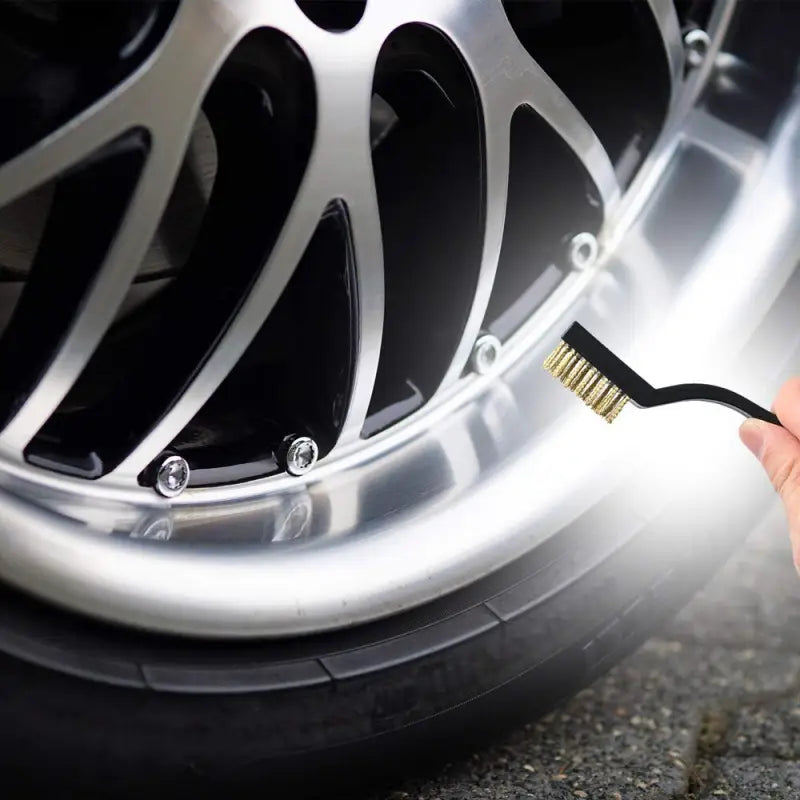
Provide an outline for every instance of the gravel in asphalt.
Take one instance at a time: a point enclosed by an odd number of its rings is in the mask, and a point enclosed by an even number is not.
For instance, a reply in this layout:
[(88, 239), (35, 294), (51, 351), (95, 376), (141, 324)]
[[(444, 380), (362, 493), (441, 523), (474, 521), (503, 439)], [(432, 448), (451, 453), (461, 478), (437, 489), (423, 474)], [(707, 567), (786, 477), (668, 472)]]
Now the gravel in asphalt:
[(460, 762), (446, 765), (434, 779), (411, 781), (373, 800), (521, 800), (525, 798), (611, 800), (698, 800), (702, 798), (741, 800), (793, 800), (800, 797), (800, 583), (792, 565), (785, 526), (778, 508), (708, 586), (657, 639), (652, 640), (604, 677), (553, 713), (512, 734), (505, 741)]

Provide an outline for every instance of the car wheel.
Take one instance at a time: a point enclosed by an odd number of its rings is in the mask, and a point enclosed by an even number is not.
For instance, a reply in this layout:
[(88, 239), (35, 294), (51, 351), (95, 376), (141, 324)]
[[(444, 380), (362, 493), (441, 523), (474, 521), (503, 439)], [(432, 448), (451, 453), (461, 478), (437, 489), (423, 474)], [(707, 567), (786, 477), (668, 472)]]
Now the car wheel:
[(800, 107), (795, 89), (800, 11), (796, 3), (537, 0), (317, 0), (0, 2), (0, 479), (0, 714), (5, 770), (40, 785), (135, 793), (170, 783), (180, 790), (287, 784), (306, 794), (415, 768), (558, 703), (635, 647), (699, 587), (761, 515), (770, 497), (732, 433), (737, 420), (719, 408), (628, 411), (608, 429), (540, 369), (564, 329), (576, 318), (653, 381), (716, 379), (765, 402), (795, 358), (800, 242)]

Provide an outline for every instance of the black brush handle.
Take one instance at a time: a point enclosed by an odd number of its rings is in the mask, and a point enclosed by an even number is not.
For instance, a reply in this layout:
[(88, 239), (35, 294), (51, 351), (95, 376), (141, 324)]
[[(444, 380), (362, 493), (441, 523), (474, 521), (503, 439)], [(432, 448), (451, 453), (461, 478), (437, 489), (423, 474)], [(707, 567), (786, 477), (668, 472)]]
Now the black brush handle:
[(699, 383), (693, 383), (670, 386), (656, 389), (650, 402), (651, 406), (662, 405), (691, 400), (701, 400), (721, 404), (739, 412), (747, 417), (759, 419), (777, 425), (781, 424), (777, 416), (752, 401), (737, 393), (719, 386)]

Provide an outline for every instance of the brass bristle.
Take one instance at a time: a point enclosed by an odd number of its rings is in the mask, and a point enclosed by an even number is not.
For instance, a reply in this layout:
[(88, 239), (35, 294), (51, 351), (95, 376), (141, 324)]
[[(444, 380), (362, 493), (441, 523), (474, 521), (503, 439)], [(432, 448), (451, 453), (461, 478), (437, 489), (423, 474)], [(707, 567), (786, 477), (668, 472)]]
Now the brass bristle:
[(586, 375), (592, 368), (590, 364), (583, 359), (580, 360), (578, 368), (577, 368), (570, 377), (569, 383), (567, 385), (570, 390), (575, 391)]
[(570, 350), (561, 358), (555, 368), (554, 374), (559, 377), (562, 378), (566, 376), (571, 368), (579, 359), (579, 355), (574, 351)]
[(584, 358), (578, 358), (564, 374), (563, 378), (565, 386), (572, 388), (573, 383), (581, 372), (586, 363)]
[(596, 409), (599, 414), (606, 415), (615, 404), (622, 393), (617, 387), (612, 387), (598, 404)]
[(544, 368), (550, 372), (551, 367), (569, 347), (562, 341), (558, 346), (547, 358), (544, 363)]
[(603, 376), (586, 395), (583, 399), (586, 404), (594, 409), (599, 403), (602, 397), (611, 386), (611, 385), (607, 378)]
[(544, 368), (583, 400), (585, 404), (610, 423), (616, 418), (630, 399), (623, 391), (609, 380), (576, 351), (562, 340), (544, 362)]
[(613, 422), (625, 406), (629, 401), (630, 397), (623, 395), (617, 402), (612, 409), (611, 408), (605, 417), (609, 423)]
[(574, 389), (575, 393), (582, 397), (585, 390), (589, 388), (593, 383), (601, 377), (600, 373), (595, 368), (590, 366), (589, 369)]

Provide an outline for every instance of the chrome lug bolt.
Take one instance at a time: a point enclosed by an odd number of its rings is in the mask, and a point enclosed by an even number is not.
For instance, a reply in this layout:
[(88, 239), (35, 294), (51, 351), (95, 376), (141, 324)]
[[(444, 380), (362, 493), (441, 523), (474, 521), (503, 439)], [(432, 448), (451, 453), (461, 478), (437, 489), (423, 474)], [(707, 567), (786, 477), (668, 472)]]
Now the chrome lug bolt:
[(474, 345), (470, 360), (470, 364), (473, 371), (480, 375), (485, 375), (490, 371), (497, 361), (502, 347), (500, 340), (492, 334), (483, 334), (477, 340)]
[(568, 256), (571, 266), (578, 270), (584, 270), (590, 268), (595, 264), (599, 253), (599, 246), (596, 237), (591, 233), (585, 231), (574, 236), (570, 241), (568, 247)]
[(186, 459), (176, 455), (171, 455), (164, 458), (157, 470), (154, 487), (157, 492), (166, 498), (172, 498), (181, 494), (188, 485), (190, 477), (190, 469)]
[(315, 440), (307, 436), (293, 436), (284, 439), (282, 448), (284, 467), (289, 474), (296, 476), (301, 476), (309, 472), (317, 462), (319, 455), (319, 449)]
[(686, 62), (689, 68), (697, 68), (702, 64), (708, 53), (711, 43), (710, 38), (706, 32), (700, 28), (696, 28), (686, 32), (683, 38)]

